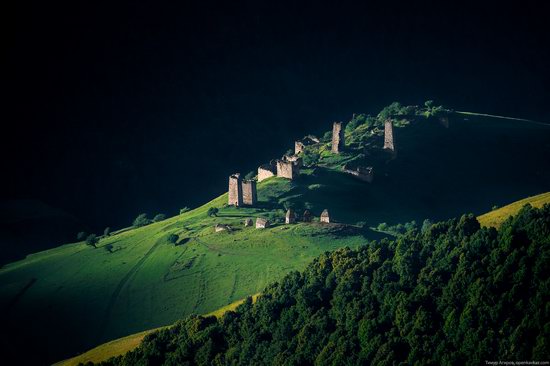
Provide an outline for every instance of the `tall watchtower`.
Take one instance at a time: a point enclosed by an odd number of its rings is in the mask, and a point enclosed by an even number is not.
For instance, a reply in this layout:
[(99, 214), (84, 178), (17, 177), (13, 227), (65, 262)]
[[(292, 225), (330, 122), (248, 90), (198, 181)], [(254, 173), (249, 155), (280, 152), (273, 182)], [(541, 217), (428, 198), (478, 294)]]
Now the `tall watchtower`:
[(331, 151), (334, 153), (338, 153), (342, 151), (344, 147), (345, 143), (344, 131), (342, 122), (334, 122), (333, 124), (332, 137), (332, 146)]
[(242, 180), (239, 173), (234, 173), (229, 178), (228, 201), (228, 205), (242, 206), (243, 202)]
[(256, 181), (254, 180), (243, 180), (242, 183), (242, 200), (244, 205), (248, 205), (253, 206), (257, 203), (257, 196)]
[(383, 148), (392, 152), (395, 152), (394, 137), (393, 128), (393, 124), (391, 119), (389, 119), (385, 121), (384, 135), (384, 146)]

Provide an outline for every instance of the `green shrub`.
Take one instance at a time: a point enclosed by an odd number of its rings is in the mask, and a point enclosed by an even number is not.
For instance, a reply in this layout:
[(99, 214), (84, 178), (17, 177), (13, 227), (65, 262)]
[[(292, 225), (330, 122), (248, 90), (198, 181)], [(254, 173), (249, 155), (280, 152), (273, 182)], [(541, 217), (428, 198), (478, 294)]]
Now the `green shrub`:
[(132, 225), (135, 227), (140, 227), (148, 225), (152, 222), (151, 220), (147, 218), (147, 214), (146, 213), (142, 213), (135, 218)]
[(152, 221), (155, 222), (157, 222), (162, 221), (166, 219), (166, 215), (161, 213), (160, 213), (156, 215), (155, 215)]
[(95, 235), (97, 234), (91, 234), (87, 236), (85, 241), (87, 245), (91, 246), (95, 248), (97, 243), (99, 242), (99, 238)]
[(78, 232), (76, 237), (78, 241), (82, 241), (85, 240), (88, 234), (85, 232)]
[(179, 236), (176, 234), (170, 234), (167, 239), (168, 242), (174, 244), (179, 240)]
[(215, 207), (210, 207), (207, 212), (207, 216), (210, 217), (217, 216), (217, 215), (219, 211), (219, 209)]

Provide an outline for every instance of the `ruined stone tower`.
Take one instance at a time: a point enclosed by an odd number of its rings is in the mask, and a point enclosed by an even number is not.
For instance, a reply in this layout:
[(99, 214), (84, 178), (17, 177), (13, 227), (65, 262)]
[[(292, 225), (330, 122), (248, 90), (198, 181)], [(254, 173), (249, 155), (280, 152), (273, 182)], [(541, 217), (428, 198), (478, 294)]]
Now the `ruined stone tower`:
[(320, 222), (323, 223), (330, 223), (331, 221), (331, 219), (329, 213), (327, 209), (325, 209), (321, 214), (320, 218)]
[(242, 202), (244, 205), (248, 205), (252, 206), (256, 204), (257, 202), (257, 198), (256, 181), (252, 180), (243, 180), (242, 183)]
[(257, 202), (257, 198), (256, 181), (252, 180), (242, 180), (239, 173), (235, 173), (229, 177), (228, 201), (228, 205), (239, 206), (245, 205), (249, 205), (254, 206)]
[(295, 145), (294, 152), (295, 154), (299, 154), (299, 153), (303, 152), (305, 146), (303, 142), (299, 141), (295, 141)]
[(332, 139), (332, 147), (331, 151), (334, 153), (338, 153), (342, 151), (344, 147), (345, 144), (344, 131), (342, 122), (334, 122), (333, 124)]
[(285, 219), (285, 223), (288, 224), (295, 223), (296, 221), (296, 215), (293, 209), (289, 208), (286, 213)]
[(385, 121), (384, 135), (384, 146), (383, 148), (392, 152), (395, 152), (394, 139), (393, 128), (393, 124), (391, 119), (389, 119)]
[(228, 205), (241, 206), (243, 203), (243, 199), (242, 184), (241, 178), (239, 173), (235, 173), (229, 177), (228, 201)]
[(292, 179), (296, 178), (299, 173), (299, 169), (297, 167), (294, 163), (294, 162), (289, 161), (277, 160), (276, 167), (277, 165), (277, 176), (285, 178)]

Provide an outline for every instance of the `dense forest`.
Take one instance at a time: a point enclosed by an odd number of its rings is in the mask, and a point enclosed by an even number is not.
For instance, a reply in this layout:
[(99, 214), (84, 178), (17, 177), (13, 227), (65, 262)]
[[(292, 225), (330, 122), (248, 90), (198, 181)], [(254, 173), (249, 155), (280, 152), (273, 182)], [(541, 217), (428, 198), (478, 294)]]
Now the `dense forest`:
[(525, 206), (518, 215), (507, 220), (498, 231), (493, 228), (481, 228), (473, 215), (425, 226), (420, 230), (413, 228), (393, 241), (387, 240), (369, 243), (357, 250), (343, 249), (321, 255), (301, 273), (292, 272), (279, 282), (268, 286), (255, 304), (250, 298), (234, 312), (229, 312), (221, 318), (193, 316), (180, 321), (174, 326), (147, 336), (140, 347), (124, 356), (109, 360), (105, 365), (360, 365), (368, 364), (387, 365), (411, 364), (478, 365), (486, 361), (545, 360), (550, 359), (550, 205), (539, 209)]

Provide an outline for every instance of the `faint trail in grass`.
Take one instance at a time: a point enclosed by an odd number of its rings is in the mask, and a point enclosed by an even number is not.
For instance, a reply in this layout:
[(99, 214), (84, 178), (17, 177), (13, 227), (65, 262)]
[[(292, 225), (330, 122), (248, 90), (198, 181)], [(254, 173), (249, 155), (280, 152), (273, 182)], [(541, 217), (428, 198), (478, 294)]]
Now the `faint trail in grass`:
[(18, 301), (22, 298), (25, 293), (37, 280), (36, 278), (31, 278), (29, 282), (21, 289), (7, 305), (5, 311), (8, 312), (15, 306)]
[(229, 255), (244, 256), (248, 256), (253, 255), (255, 254), (244, 250), (240, 250), (237, 252), (228, 251), (224, 250), (221, 250), (206, 243), (200, 239), (199, 240), (196, 236), (192, 239), (209, 250), (215, 252), (222, 254)]
[(228, 298), (228, 302), (232, 302), (236, 291), (238, 280), (239, 282), (239, 272), (236, 271), (234, 274), (234, 278), (231, 290)]
[(114, 306), (121, 291), (126, 284), (129, 280), (140, 268), (147, 259), (156, 249), (164, 240), (160, 238), (144, 255), (128, 272), (119, 282), (117, 286), (111, 295), (107, 306), (102, 317), (98, 333), (97, 340), (98, 344), (102, 340), (109, 322), (112, 309)]
[(199, 276), (198, 293), (197, 295), (195, 304), (194, 304), (192, 312), (198, 314), (198, 308), (204, 303), (207, 284), (206, 285), (206, 281), (202, 272), (200, 272)]

